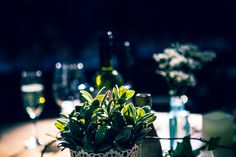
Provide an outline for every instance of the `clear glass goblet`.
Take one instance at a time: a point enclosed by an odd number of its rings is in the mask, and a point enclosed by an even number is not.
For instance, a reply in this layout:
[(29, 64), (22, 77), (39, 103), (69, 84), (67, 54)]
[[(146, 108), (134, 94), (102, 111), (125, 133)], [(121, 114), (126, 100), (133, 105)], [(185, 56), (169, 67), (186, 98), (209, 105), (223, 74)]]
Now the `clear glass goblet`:
[(84, 81), (84, 77), (82, 69), (83, 69), (83, 64), (81, 63), (61, 63), (59, 62), (55, 64), (54, 78), (53, 83), (52, 89), (53, 87), (53, 92), (54, 98), (56, 102), (60, 107), (62, 113), (67, 114), (71, 113), (71, 112), (75, 107), (76, 106), (80, 106), (80, 88), (82, 87), (86, 88), (86, 84), (82, 84)]
[(32, 121), (32, 135), (29, 139), (25, 141), (25, 144), (26, 148), (30, 149), (35, 148), (38, 146), (42, 144), (42, 141), (38, 139), (38, 133), (36, 123), (37, 119), (40, 115), (43, 110), (45, 102), (45, 98), (43, 94), (44, 88), (44, 87), (42, 83), (42, 71), (38, 70), (34, 70), (36, 71), (22, 71), (21, 76), (21, 91), (24, 109), (25, 109)]

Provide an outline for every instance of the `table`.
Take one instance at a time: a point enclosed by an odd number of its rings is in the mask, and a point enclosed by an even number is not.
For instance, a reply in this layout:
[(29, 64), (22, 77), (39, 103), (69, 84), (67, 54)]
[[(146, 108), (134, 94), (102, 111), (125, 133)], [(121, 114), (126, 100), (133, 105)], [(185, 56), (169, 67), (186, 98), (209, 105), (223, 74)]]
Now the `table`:
[[(31, 123), (27, 122), (25, 123), (20, 123), (4, 129), (1, 132), (2, 137), (0, 137), (0, 157), (40, 157), (40, 151), (42, 148), (27, 150), (24, 147), (24, 140), (28, 138), (31, 134), (31, 127), (32, 127)], [(47, 142), (51, 140), (52, 140), (52, 138), (46, 134), (56, 135), (55, 134), (57, 133), (57, 129), (55, 128), (54, 123), (56, 119), (43, 119), (45, 120), (41, 120), (37, 123), (39, 131), (39, 137), (45, 141), (43, 142)], [(168, 119), (168, 115), (167, 113), (157, 112), (157, 118), (155, 122), (154, 123), (155, 129), (156, 129), (159, 136), (160, 137), (169, 137)], [(189, 118), (189, 121), (193, 130), (201, 130), (202, 126), (202, 115), (198, 114), (191, 114)], [(53, 156), (62, 157), (69, 157), (69, 150), (65, 149), (67, 150), (62, 151), (62, 152), (55, 147), (52, 151), (48, 152), (43, 156), (46, 157), (55, 157)], [(162, 149), (164, 150), (168, 150), (169, 148), (169, 141), (161, 140)], [(195, 147), (199, 146), (199, 142), (194, 140), (193, 147)]]

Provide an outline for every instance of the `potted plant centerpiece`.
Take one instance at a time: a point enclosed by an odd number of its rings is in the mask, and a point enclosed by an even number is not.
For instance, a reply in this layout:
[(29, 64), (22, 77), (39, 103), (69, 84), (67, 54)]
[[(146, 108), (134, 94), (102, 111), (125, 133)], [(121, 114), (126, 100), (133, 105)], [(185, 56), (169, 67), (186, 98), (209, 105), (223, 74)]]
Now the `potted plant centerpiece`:
[[(82, 99), (82, 107), (77, 107), (68, 115), (63, 115), (64, 117), (57, 120), (55, 125), (59, 131), (58, 141), (59, 140), (58, 146), (62, 149), (69, 148), (71, 153), (71, 157), (80, 157), (78, 156), (88, 157), (92, 156), (117, 157), (123, 156), (136, 157), (140, 156), (140, 145), (143, 139), (151, 129), (150, 125), (154, 122), (156, 118), (155, 114), (150, 112), (151, 110), (150, 106), (136, 107), (130, 100), (136, 91), (132, 90), (129, 90), (122, 86), (119, 89), (116, 85), (112, 91), (109, 90), (104, 93), (104, 88), (94, 97), (85, 91), (81, 91)], [(112, 93), (112, 97), (108, 96)]]

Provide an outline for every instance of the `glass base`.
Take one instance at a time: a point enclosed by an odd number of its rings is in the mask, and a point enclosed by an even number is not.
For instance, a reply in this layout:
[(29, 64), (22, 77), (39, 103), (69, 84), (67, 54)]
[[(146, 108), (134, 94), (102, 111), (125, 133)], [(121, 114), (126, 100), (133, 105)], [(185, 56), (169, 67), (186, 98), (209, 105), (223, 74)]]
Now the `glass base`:
[(29, 149), (33, 149), (43, 144), (43, 141), (38, 139), (39, 138), (37, 138), (33, 136), (32, 135), (29, 139), (24, 142), (26, 148)]

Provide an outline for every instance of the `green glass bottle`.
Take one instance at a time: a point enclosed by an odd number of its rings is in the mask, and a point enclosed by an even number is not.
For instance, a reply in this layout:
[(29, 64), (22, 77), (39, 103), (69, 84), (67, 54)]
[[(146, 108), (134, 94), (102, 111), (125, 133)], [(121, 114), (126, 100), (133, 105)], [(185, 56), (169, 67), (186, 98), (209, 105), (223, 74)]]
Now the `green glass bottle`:
[[(135, 102), (136, 106), (141, 107), (145, 106), (146, 105), (151, 107), (152, 109), (152, 101), (151, 94), (149, 93), (137, 93), (135, 97)], [(148, 136), (157, 136), (157, 134), (154, 126), (153, 124), (149, 126), (153, 129), (148, 133)]]
[(112, 52), (114, 48), (114, 39), (113, 35), (111, 31), (109, 31), (104, 34), (100, 35), (100, 43), (99, 47), (100, 59), (100, 64), (101, 68), (99, 72), (96, 74), (95, 81), (95, 86), (96, 90), (99, 90), (104, 87), (107, 89), (112, 89), (115, 85), (120, 86), (123, 84), (123, 80), (121, 75), (120, 75), (118, 71), (113, 68), (112, 56)]
[(125, 42), (121, 42), (118, 46), (118, 64), (118, 69), (121, 74), (122, 74), (124, 81), (124, 86), (128, 89), (132, 89), (132, 77), (131, 79), (132, 74), (132, 70), (131, 68), (134, 62), (133, 57), (131, 53), (131, 49), (130, 42), (128, 41), (123, 41)]

